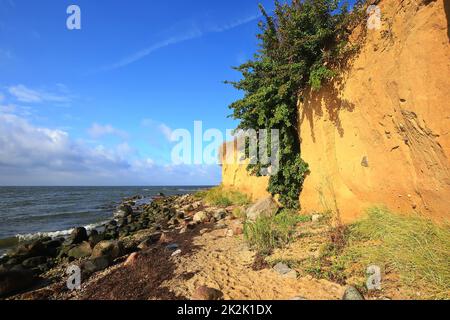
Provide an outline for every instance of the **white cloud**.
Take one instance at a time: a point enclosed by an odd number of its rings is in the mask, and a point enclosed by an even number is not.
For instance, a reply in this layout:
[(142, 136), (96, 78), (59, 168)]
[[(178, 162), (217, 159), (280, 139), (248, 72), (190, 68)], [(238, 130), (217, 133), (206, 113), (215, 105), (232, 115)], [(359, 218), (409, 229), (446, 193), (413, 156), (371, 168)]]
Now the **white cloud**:
[(160, 122), (154, 120), (149, 118), (146, 118), (141, 120), (141, 126), (147, 128), (157, 131), (158, 131), (164, 136), (167, 141), (171, 142), (175, 141), (172, 138), (173, 129), (168, 126), (167, 124)]
[(0, 94), (0, 103), (2, 103), (4, 101), (5, 97), (1, 92)]
[(94, 123), (88, 130), (89, 135), (93, 138), (97, 139), (103, 137), (103, 136), (112, 135), (117, 136), (125, 139), (129, 136), (128, 135), (125, 131), (114, 128), (112, 125), (106, 124), (108, 125), (103, 125), (96, 123)]
[(41, 103), (45, 102), (62, 103), (68, 103), (71, 99), (67, 94), (53, 93), (48, 92), (40, 90), (32, 89), (29, 88), (24, 85), (21, 84), (17, 85), (8, 87), (8, 92), (20, 102), (31, 103)]
[(172, 142), (173, 141), (172, 136), (173, 130), (165, 124), (160, 124), (159, 127), (159, 129), (168, 141)]
[(151, 159), (147, 157), (140, 157), (139, 152), (126, 143), (120, 144), (110, 148), (100, 145), (91, 147), (82, 141), (73, 140), (68, 133), (62, 130), (46, 128), (33, 125), (28, 120), (18, 115), (6, 112), (0, 114), (0, 185), (198, 185), (217, 184), (220, 180), (220, 167), (214, 166), (166, 165), (157, 164)]

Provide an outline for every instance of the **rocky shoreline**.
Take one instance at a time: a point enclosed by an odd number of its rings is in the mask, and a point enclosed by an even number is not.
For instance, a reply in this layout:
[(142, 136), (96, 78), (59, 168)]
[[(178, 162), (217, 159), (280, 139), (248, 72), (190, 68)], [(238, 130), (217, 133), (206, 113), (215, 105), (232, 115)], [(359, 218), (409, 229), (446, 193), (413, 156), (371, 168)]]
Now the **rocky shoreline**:
[[(66, 282), (68, 277), (67, 268), (74, 265), (78, 266), (81, 270), (83, 282), (101, 271), (123, 262), (128, 257), (126, 264), (131, 264), (138, 254), (161, 247), (172, 255), (180, 254), (179, 244), (170, 242), (171, 234), (182, 234), (188, 231), (196, 229), (199, 224), (217, 222), (228, 217), (233, 208), (219, 208), (206, 206), (193, 195), (173, 196), (167, 197), (160, 195), (150, 203), (144, 204), (140, 202), (141, 196), (136, 196), (124, 199), (119, 207), (119, 214), (104, 226), (102, 231), (93, 230), (89, 232), (83, 227), (75, 228), (68, 238), (43, 238), (36, 240), (22, 243), (12, 250), (0, 260), (0, 298), (23, 299), (22, 295), (40, 291), (44, 288), (57, 285), (63, 293), (67, 291)], [(236, 230), (227, 230), (228, 233), (243, 232), (240, 228)]]

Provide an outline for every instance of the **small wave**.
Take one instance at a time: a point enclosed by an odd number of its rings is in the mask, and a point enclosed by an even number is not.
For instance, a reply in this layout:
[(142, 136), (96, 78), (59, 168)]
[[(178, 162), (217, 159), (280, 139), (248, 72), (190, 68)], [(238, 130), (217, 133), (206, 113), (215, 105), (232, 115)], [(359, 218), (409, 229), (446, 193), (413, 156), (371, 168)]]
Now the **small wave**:
[[(16, 235), (16, 239), (17, 238), (19, 242), (34, 240), (48, 237), (52, 238), (67, 237), (73, 232), (74, 228), (69, 229), (51, 232), (41, 232), (26, 234), (20, 234)], [(105, 225), (108, 221), (104, 221), (104, 222), (94, 224), (90, 224), (83, 227), (88, 231), (88, 232), (101, 227)]]

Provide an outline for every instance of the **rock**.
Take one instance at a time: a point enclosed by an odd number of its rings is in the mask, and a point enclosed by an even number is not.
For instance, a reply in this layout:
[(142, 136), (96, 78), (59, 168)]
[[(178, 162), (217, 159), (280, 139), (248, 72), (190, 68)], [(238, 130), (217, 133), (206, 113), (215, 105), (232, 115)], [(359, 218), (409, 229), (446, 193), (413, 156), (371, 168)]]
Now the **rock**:
[(179, 219), (184, 219), (185, 217), (185, 212), (181, 211), (178, 211), (176, 216), (178, 220)]
[(88, 241), (93, 249), (93, 247), (94, 247), (100, 242), (104, 240), (104, 235), (100, 234), (97, 233), (99, 232), (94, 232), (96, 233), (91, 233), (88, 239)]
[(226, 223), (222, 222), (224, 221), (219, 221), (214, 227), (214, 229), (223, 229), (227, 227)]
[(83, 227), (78, 227), (73, 230), (69, 238), (71, 244), (78, 244), (88, 240), (87, 232), (85, 228)]
[(174, 240), (173, 239), (168, 233), (164, 232), (163, 232), (159, 240), (159, 243), (164, 244), (168, 243)]
[(205, 211), (200, 211), (196, 213), (193, 218), (193, 221), (197, 223), (201, 223), (205, 222), (209, 220), (208, 216)]
[(182, 234), (186, 233), (187, 229), (187, 227), (185, 226), (181, 228), (179, 232), (179, 234)]
[(81, 267), (82, 272), (86, 274), (90, 274), (103, 270), (107, 268), (111, 265), (112, 259), (111, 257), (107, 256), (99, 256), (101, 257), (92, 258), (88, 260), (83, 262), (80, 267)]
[(76, 259), (85, 258), (91, 256), (92, 252), (93, 251), (89, 242), (85, 241), (71, 249), (67, 252), (67, 254), (68, 256)]
[(363, 296), (361, 294), (356, 288), (352, 286), (348, 286), (343, 296), (342, 300), (365, 300)]
[(204, 228), (205, 229), (200, 230), (199, 234), (200, 232), (200, 235), (206, 234), (204, 233), (208, 232), (208, 229)]
[(145, 250), (149, 248), (153, 245), (160, 241), (162, 237), (162, 233), (160, 232), (156, 232), (151, 235), (146, 239), (143, 241), (138, 245), (138, 249), (143, 250)]
[(38, 256), (40, 257), (35, 257), (29, 258), (25, 260), (22, 262), (22, 266), (27, 269), (30, 269), (38, 267), (38, 266), (46, 263), (47, 262), (47, 258), (42, 256)]
[(170, 244), (166, 246), (166, 250), (167, 249), (171, 251), (176, 251), (179, 247), (179, 245), (174, 243), (175, 244)]
[(136, 252), (130, 254), (126, 260), (124, 264), (126, 266), (130, 266), (135, 265), (138, 260), (139, 260), (140, 256), (140, 254)]
[(320, 221), (322, 219), (322, 215), (318, 214), (314, 214), (313, 216), (312, 214), (311, 221), (315, 223)]
[(271, 196), (265, 198), (260, 200), (253, 205), (247, 210), (246, 214), (248, 219), (252, 221), (256, 220), (260, 217), (270, 217), (276, 214), (277, 210), (278, 210), (278, 206)]
[(234, 233), (232, 229), (227, 229), (225, 233), (225, 236), (228, 237), (233, 237), (234, 235)]
[(309, 300), (305, 298), (300, 296), (295, 296), (297, 297), (294, 297), (290, 299), (291, 301), (298, 300)]
[(0, 297), (6, 297), (14, 293), (20, 292), (20, 291), (28, 288), (32, 286), (35, 280), (33, 273), (31, 271), (23, 270), (21, 271), (12, 270), (0, 273)]
[(120, 211), (122, 211), (124, 216), (126, 217), (129, 216), (133, 215), (133, 210), (131, 206), (126, 204), (124, 204), (120, 207)]
[(362, 158), (361, 165), (363, 167), (364, 167), (368, 168), (369, 166), (369, 164), (367, 156), (365, 156)]
[(112, 259), (116, 259), (124, 254), (124, 249), (123, 245), (121, 241), (114, 241), (108, 240), (110, 241), (102, 241), (97, 244), (93, 249), (91, 257), (95, 258), (103, 256), (108, 256), (112, 258)]
[(226, 211), (222, 210), (220, 210), (216, 211), (213, 215), (214, 219), (217, 221), (219, 221), (225, 218), (227, 215)]
[(236, 222), (231, 225), (231, 230), (232, 230), (234, 235), (239, 235), (243, 234), (243, 227), (242, 223), (238, 222)]
[(173, 257), (181, 254), (183, 252), (179, 249), (175, 251), (170, 255)]
[(21, 261), (22, 261), (30, 257), (42, 256), (46, 256), (47, 255), (47, 251), (41, 240), (36, 240), (38, 241), (35, 241), (24, 243), (20, 245), (11, 251), (9, 255)]
[(275, 265), (273, 269), (278, 273), (284, 277), (294, 279), (298, 278), (297, 277), (297, 272), (294, 270), (290, 268), (285, 264), (280, 262), (276, 265)]
[(221, 300), (223, 299), (223, 293), (217, 289), (211, 288), (205, 286), (201, 286), (196, 289), (196, 290), (193, 296), (193, 300), (206, 300), (210, 301)]

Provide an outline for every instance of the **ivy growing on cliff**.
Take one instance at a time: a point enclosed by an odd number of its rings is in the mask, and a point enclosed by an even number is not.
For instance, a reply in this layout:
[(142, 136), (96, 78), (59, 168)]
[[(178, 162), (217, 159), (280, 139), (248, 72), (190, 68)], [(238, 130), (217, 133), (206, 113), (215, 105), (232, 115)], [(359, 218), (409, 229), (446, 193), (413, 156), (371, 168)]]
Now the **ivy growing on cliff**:
[[(242, 80), (235, 82), (227, 82), (245, 93), (244, 97), (230, 105), (233, 112), (232, 117), (241, 120), (238, 129), (255, 129), (278, 129), (280, 134), (280, 169), (270, 177), (268, 191), (274, 195), (279, 195), (281, 203), (289, 208), (298, 208), (301, 189), (309, 169), (308, 165), (301, 157), (300, 137), (298, 123), (298, 100), (307, 88), (319, 89), (323, 83), (334, 76), (333, 62), (343, 54), (349, 32), (348, 28), (350, 15), (346, 5), (340, 5), (338, 0), (294, 0), (290, 3), (281, 4), (276, 0), (274, 13), (270, 15), (261, 4), (260, 7), (264, 20), (259, 23), (260, 32), (257, 36), (260, 42), (260, 47), (253, 59), (236, 68), (242, 75)], [(259, 175), (262, 164), (250, 164), (248, 170), (253, 174)]]

